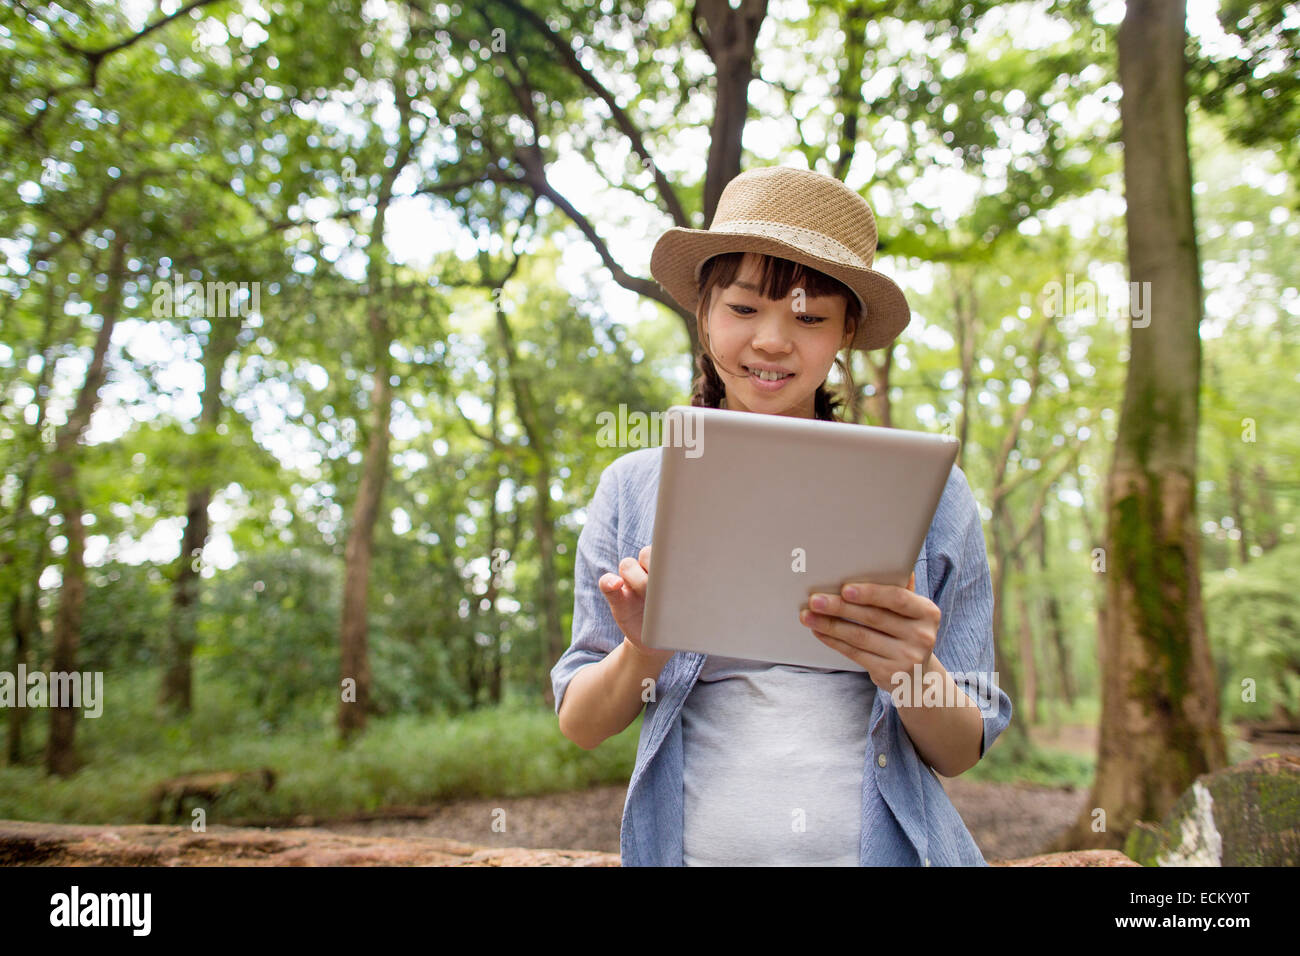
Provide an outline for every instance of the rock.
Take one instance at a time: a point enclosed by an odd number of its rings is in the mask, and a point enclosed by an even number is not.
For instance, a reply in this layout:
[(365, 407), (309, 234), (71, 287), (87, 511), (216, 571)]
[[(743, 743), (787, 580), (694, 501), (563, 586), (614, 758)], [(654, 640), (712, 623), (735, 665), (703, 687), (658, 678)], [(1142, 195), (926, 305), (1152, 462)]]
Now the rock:
[(1159, 825), (1138, 822), (1127, 837), (1125, 854), (1147, 866), (1300, 866), (1300, 757), (1289, 754), (1249, 760), (1197, 778)]

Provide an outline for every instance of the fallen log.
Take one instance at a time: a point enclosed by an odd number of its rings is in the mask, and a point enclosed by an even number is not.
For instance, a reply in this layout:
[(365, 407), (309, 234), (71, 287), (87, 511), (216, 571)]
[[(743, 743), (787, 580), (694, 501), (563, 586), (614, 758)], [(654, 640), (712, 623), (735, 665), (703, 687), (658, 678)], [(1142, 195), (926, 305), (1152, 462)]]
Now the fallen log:
[(618, 866), (619, 855), (589, 851), (510, 848), (485, 848), (442, 838), (397, 838), (350, 836), (312, 828), (279, 830), (229, 827), (214, 825), (199, 833), (187, 827), (148, 825), (95, 826), (0, 820), (0, 865), (99, 866)]
[[(0, 820), (0, 865), (81, 866), (620, 866), (619, 854), (581, 850), (482, 847), (447, 839), (427, 837), (394, 838), (344, 835), (317, 828), (270, 829), (240, 828), (215, 825), (200, 833), (186, 827), (147, 825), (95, 826)], [(1116, 850), (1097, 850), (1043, 855), (995, 863), (999, 866), (1112, 866), (1137, 865)]]
[(197, 807), (206, 810), (236, 789), (253, 789), (268, 792), (274, 787), (276, 776), (271, 768), (245, 771), (209, 771), (185, 774), (162, 781), (151, 788), (150, 795), (154, 822), (161, 824), (185, 819), (185, 811)]

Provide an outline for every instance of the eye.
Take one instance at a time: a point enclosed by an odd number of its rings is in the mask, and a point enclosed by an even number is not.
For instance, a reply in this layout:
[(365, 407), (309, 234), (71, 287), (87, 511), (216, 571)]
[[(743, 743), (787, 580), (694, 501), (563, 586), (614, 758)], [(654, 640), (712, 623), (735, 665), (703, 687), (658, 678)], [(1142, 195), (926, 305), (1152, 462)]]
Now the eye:
[[(821, 316), (816, 316), (803, 314), (796, 316), (800, 323), (810, 327), (817, 325), (826, 321), (825, 317)], [(738, 304), (732, 303), (728, 306), (739, 315), (747, 316), (757, 311), (751, 307)]]

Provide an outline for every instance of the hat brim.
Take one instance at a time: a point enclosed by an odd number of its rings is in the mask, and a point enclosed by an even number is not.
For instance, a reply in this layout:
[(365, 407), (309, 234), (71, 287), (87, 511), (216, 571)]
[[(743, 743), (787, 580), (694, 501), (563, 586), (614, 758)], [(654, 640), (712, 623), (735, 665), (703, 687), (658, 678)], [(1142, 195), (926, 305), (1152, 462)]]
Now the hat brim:
[(696, 230), (673, 227), (660, 236), (653, 249), (650, 266), (652, 276), (676, 302), (693, 314), (698, 306), (698, 270), (709, 257), (728, 252), (762, 253), (797, 262), (837, 279), (857, 294), (863, 305), (863, 317), (850, 348), (866, 350), (881, 348), (891, 343), (910, 322), (910, 308), (900, 287), (888, 277), (872, 269), (849, 266), (813, 254), (779, 239), (746, 233), (729, 233), (724, 230)]

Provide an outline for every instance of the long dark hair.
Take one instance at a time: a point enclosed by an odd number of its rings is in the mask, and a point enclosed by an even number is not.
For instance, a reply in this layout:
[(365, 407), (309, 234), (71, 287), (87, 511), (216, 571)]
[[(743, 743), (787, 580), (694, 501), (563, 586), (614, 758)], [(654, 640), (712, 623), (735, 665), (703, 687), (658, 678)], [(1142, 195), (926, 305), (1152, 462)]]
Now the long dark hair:
[[(838, 280), (796, 262), (757, 253), (759, 258), (761, 295), (771, 299), (782, 299), (795, 286), (803, 288), (808, 296), (841, 295), (846, 299), (845, 329), (855, 331), (860, 320), (860, 308), (856, 295)], [(746, 253), (733, 251), (708, 258), (701, 271), (699, 305), (697, 309), (697, 329), (704, 344), (703, 317), (707, 314), (713, 290), (729, 287), (738, 275)], [(719, 408), (726, 393), (725, 388), (706, 343), (696, 362), (698, 374), (692, 385), (691, 406)], [(818, 387), (814, 399), (814, 415), (817, 420), (843, 421), (840, 411), (855, 388), (849, 364), (837, 355), (834, 365), (840, 369), (843, 382), (842, 394), (832, 395), (825, 383)]]

